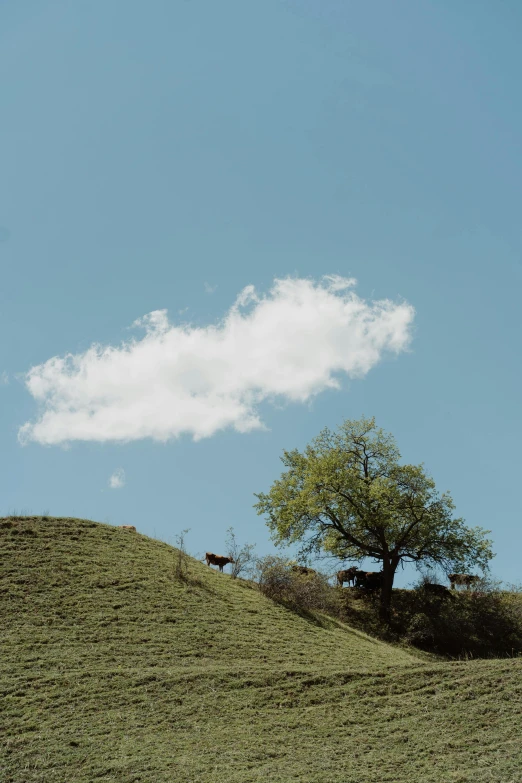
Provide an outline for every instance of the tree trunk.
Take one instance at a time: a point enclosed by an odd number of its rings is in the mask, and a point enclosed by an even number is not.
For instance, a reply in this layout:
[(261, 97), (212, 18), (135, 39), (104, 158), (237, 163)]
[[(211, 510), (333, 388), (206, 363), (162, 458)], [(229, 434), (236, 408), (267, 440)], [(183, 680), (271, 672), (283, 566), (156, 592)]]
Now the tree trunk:
[(380, 613), (381, 619), (387, 623), (390, 623), (390, 615), (392, 591), (395, 573), (399, 562), (397, 558), (389, 557), (385, 557), (383, 560), (383, 578), (381, 590), (381, 598)]

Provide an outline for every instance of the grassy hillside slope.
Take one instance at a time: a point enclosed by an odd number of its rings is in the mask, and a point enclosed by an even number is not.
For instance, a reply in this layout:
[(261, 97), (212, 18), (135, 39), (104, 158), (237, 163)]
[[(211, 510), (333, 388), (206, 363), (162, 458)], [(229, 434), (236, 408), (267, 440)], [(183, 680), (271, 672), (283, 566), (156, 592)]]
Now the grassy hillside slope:
[(174, 577), (176, 551), (163, 543), (86, 520), (0, 519), (0, 628), (2, 634), (0, 736), (0, 780), (21, 783), (57, 781), (185, 782), (194, 781), (348, 783), (396, 781), (474, 783), (522, 781), (520, 739), (522, 668), (518, 660), (427, 665), (416, 658), (333, 621), (309, 621), (271, 603), (250, 586), (191, 561), (188, 578), (184, 583)]

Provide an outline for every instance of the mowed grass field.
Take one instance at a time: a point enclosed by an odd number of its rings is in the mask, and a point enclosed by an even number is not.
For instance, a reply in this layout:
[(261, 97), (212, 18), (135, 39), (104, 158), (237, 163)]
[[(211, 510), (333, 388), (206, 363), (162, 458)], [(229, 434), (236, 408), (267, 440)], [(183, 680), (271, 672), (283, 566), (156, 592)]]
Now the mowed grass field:
[(300, 616), (265, 599), (250, 583), (232, 579), (191, 559), (185, 580), (176, 577), (177, 550), (144, 536), (88, 521), (72, 519), (0, 519), (0, 622), (1, 626), (0, 715), (0, 779), (3, 783), (116, 781), (154, 783), (217, 782), (396, 783), (520, 783), (522, 779), (522, 661), (506, 660), (434, 663), (397, 647), (389, 646), (330, 618)]

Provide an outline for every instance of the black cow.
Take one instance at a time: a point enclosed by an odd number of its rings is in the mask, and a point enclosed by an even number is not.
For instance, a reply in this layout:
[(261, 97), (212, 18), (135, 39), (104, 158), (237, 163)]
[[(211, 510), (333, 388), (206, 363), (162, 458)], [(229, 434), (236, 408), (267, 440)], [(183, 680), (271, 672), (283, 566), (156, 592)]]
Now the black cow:
[(364, 588), (365, 590), (372, 591), (381, 589), (383, 580), (383, 572), (366, 572), (358, 570), (355, 575), (355, 583), (356, 587)]
[(450, 591), (446, 586), (434, 583), (423, 583), (422, 588), (425, 592), (434, 596), (439, 597), (444, 599), (449, 598), (454, 599)]

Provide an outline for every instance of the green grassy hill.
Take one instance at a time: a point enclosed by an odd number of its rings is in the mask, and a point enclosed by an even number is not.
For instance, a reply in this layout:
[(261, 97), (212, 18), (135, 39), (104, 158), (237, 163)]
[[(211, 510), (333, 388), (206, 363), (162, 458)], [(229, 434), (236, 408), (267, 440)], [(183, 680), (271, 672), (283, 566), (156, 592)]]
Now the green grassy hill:
[(218, 573), (191, 559), (186, 580), (175, 579), (176, 549), (137, 534), (79, 519), (0, 519), (0, 617), (2, 645), (0, 680), (0, 778), (4, 783), (117, 781), (151, 783), (301, 781), (308, 783), (485, 782), (519, 783), (522, 779), (520, 724), (522, 713), (522, 664), (515, 660), (425, 664), (419, 658), (331, 620), (306, 619), (268, 601), (253, 586)]

